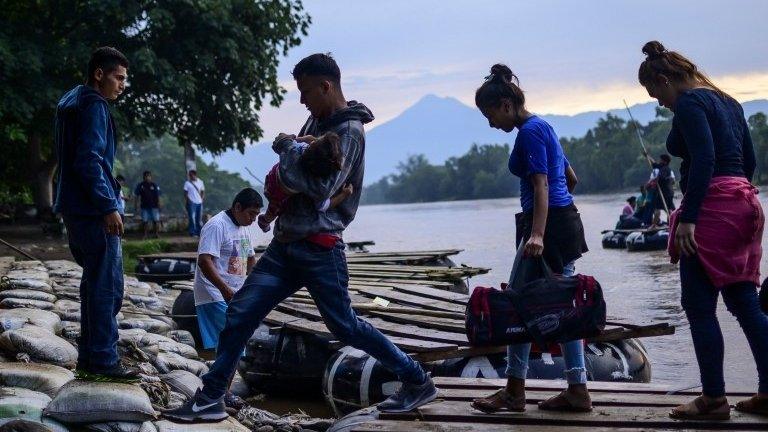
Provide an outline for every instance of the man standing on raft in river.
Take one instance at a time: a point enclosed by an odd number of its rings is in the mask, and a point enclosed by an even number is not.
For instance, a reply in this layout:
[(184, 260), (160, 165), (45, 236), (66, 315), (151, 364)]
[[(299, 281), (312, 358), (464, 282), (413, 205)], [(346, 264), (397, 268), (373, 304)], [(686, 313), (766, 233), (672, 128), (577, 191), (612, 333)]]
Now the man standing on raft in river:
[[(354, 218), (359, 203), (364, 169), (365, 135), (363, 125), (373, 120), (373, 115), (364, 105), (344, 98), (340, 83), (340, 71), (334, 59), (328, 54), (313, 54), (301, 60), (292, 71), (301, 95), (301, 101), (312, 114), (299, 134), (318, 136), (327, 132), (335, 132), (339, 137), (344, 158), (341, 171), (326, 178), (316, 178), (305, 173), (298, 161), (300, 154), (292, 150), (292, 135), (281, 134), (274, 140), (273, 149), (280, 155), (279, 176), (285, 186), (298, 192), (290, 197), (276, 223), (274, 238), (240, 289), (229, 303), (225, 327), (220, 335), (216, 361), (203, 379), (204, 387), (182, 407), (163, 413), (166, 418), (183, 421), (218, 421), (226, 418), (223, 399), (230, 376), (234, 373), (238, 359), (247, 341), (266, 315), (280, 302), (302, 287), (306, 287), (316, 304), (327, 326), (339, 341), (365, 351), (395, 373), (403, 383), (399, 391), (378, 406), (381, 411), (398, 412), (408, 411), (434, 400), (437, 392), (431, 379), (420, 366), (371, 325), (355, 315), (348, 293), (348, 274), (342, 236), (343, 230)], [(347, 183), (353, 184), (354, 192), (338, 206), (319, 213), (315, 204), (330, 197)]]

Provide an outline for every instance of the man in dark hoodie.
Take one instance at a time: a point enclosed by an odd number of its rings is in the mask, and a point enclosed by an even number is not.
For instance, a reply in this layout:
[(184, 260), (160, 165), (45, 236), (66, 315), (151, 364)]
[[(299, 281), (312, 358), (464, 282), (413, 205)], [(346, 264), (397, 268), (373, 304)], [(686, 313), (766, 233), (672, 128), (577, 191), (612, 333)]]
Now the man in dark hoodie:
[[(293, 151), (291, 135), (279, 134), (272, 147), (280, 155), (279, 176), (284, 185), (297, 193), (290, 197), (276, 223), (275, 237), (228, 306), (226, 325), (220, 335), (216, 361), (203, 378), (204, 387), (182, 407), (163, 413), (168, 418), (184, 421), (215, 421), (227, 418), (223, 398), (229, 381), (247, 341), (266, 315), (281, 301), (302, 287), (306, 287), (312, 296), (327, 326), (339, 341), (365, 351), (395, 373), (403, 383), (400, 390), (378, 406), (381, 411), (401, 412), (408, 411), (433, 400), (437, 393), (431, 379), (419, 365), (367, 322), (357, 317), (352, 307), (348, 291), (348, 274), (342, 232), (355, 216), (362, 188), (364, 165), (365, 135), (363, 125), (374, 119), (372, 113), (362, 104), (346, 101), (341, 89), (339, 68), (333, 58), (326, 54), (314, 54), (298, 62), (293, 71), (301, 97), (311, 116), (299, 134), (318, 136), (331, 131), (338, 135), (344, 158), (341, 171), (324, 179), (305, 173), (298, 161), (300, 153)], [(354, 192), (337, 206), (324, 212), (318, 211), (316, 204), (330, 197), (347, 183), (352, 184)], [(307, 240), (318, 235), (336, 238), (330, 245)]]
[(55, 121), (55, 148), (58, 160), (57, 184), (54, 211), (62, 214), (67, 230), (71, 253), (83, 270), (80, 287), (81, 313), (81, 334), (78, 339), (78, 354), (77, 371), (82, 378), (100, 375), (118, 379), (135, 379), (139, 371), (125, 366), (119, 361), (117, 350), (118, 334), (116, 316), (122, 305), (123, 289), (122, 256), (120, 238), (123, 232), (123, 223), (119, 212), (120, 204), (119, 185), (112, 175), (115, 147), (115, 128), (107, 101), (116, 99), (124, 90), (127, 77), (128, 59), (121, 53), (112, 47), (103, 47), (94, 51), (88, 64), (86, 84), (77, 86), (65, 94), (58, 103)]

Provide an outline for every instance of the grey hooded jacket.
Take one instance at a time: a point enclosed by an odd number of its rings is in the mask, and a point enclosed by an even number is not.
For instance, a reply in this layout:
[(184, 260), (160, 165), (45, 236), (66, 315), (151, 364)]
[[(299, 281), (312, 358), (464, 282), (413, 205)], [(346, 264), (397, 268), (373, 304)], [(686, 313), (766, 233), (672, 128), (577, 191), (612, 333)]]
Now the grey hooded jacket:
[[(334, 175), (324, 178), (318, 178), (302, 171), (299, 161), (301, 154), (296, 147), (291, 145), (292, 139), (283, 139), (274, 143), (273, 148), (280, 156), (279, 167), (279, 177), (287, 188), (298, 192), (289, 198), (275, 225), (275, 238), (282, 242), (296, 241), (318, 233), (327, 233), (341, 236), (343, 231), (354, 218), (360, 201), (364, 171), (365, 133), (363, 125), (372, 121), (374, 117), (370, 110), (363, 104), (351, 100), (345, 108), (337, 111), (323, 121), (310, 117), (302, 128), (299, 135), (309, 135), (318, 136), (328, 132), (334, 132), (339, 136), (341, 149), (344, 156), (341, 170)], [(352, 183), (355, 192), (336, 207), (323, 212), (318, 211), (316, 203), (321, 202), (335, 194), (346, 183)]]

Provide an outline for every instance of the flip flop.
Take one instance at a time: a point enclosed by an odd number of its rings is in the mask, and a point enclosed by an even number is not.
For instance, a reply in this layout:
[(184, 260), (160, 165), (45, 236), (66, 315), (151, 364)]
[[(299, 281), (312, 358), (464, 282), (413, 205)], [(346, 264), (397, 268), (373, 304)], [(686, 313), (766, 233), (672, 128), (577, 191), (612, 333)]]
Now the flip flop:
[(730, 407), (727, 400), (712, 402), (705, 401), (703, 397), (699, 396), (691, 402), (687, 404), (681, 405), (673, 409), (669, 414), (669, 418), (684, 420), (707, 420), (711, 421), (726, 420), (730, 420)]
[(591, 412), (593, 409), (591, 404), (591, 400), (588, 401), (589, 405), (587, 406), (579, 406), (572, 403), (568, 398), (566, 390), (561, 392), (561, 393), (546, 400), (539, 403), (538, 408), (541, 410), (567, 412)]
[(471, 406), (476, 409), (485, 413), (493, 413), (501, 411), (520, 412), (524, 412), (526, 408), (526, 401), (524, 397), (518, 398), (511, 397), (505, 389), (501, 389), (490, 396), (473, 400)]
[(754, 396), (749, 399), (738, 402), (735, 406), (735, 410), (742, 412), (747, 413), (765, 416), (768, 416), (768, 398), (759, 398), (756, 396)]

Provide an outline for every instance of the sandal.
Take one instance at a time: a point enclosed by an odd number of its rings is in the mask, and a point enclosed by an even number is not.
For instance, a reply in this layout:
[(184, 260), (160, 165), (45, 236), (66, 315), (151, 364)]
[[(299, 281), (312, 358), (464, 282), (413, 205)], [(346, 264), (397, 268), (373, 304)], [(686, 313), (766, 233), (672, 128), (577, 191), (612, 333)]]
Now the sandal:
[(500, 411), (525, 412), (526, 406), (526, 402), (525, 397), (514, 398), (505, 389), (501, 389), (489, 396), (484, 398), (474, 399), (471, 405), (474, 408), (485, 413), (492, 413)]
[(575, 397), (571, 396), (566, 389), (559, 394), (539, 403), (537, 407), (541, 410), (568, 412), (591, 412), (593, 408), (592, 407), (591, 400), (587, 393), (587, 399), (584, 401), (574, 401)]
[(669, 413), (669, 417), (674, 419), (689, 420), (730, 420), (730, 407), (726, 399), (710, 402), (706, 401), (703, 396), (699, 396), (689, 403), (676, 407)]
[(738, 402), (735, 406), (735, 410), (746, 413), (768, 416), (768, 397), (762, 397), (754, 396), (748, 399)]

